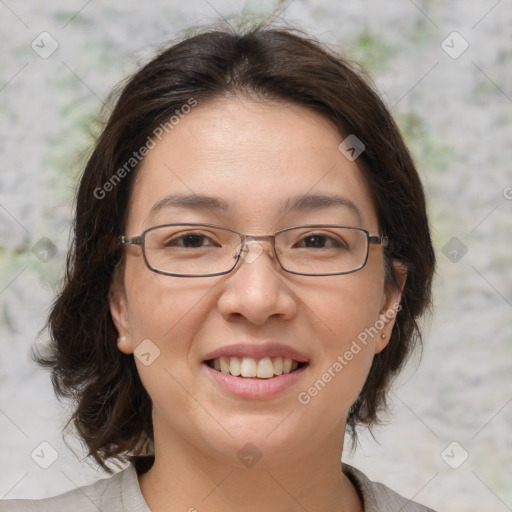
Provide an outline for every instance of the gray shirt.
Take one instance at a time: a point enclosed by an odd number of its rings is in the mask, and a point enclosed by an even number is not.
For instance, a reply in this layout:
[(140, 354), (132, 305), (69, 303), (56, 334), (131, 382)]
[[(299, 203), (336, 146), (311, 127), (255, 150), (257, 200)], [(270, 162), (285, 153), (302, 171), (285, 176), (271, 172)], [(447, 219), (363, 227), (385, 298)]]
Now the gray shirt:
[[(73, 490), (56, 497), (39, 500), (8, 500), (0, 501), (0, 512), (126, 512), (151, 512), (145, 501), (140, 489), (135, 466), (131, 465), (124, 470), (109, 478), (100, 480), (93, 484)], [(435, 512), (431, 509), (403, 498), (382, 484), (370, 481), (362, 472), (348, 465), (343, 465), (343, 471), (350, 479), (358, 490), (362, 498), (365, 512)]]

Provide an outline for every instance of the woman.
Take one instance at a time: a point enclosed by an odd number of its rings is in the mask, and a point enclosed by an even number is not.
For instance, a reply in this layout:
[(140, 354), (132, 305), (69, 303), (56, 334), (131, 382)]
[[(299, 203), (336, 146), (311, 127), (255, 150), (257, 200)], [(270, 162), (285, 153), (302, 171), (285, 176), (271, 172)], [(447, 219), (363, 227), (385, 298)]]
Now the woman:
[(51, 368), (56, 393), (77, 403), (72, 420), (90, 455), (106, 470), (112, 462), (130, 462), (127, 468), (111, 477), (58, 497), (39, 501), (17, 500), (1, 502), (0, 510), (217, 511), (429, 511), (365, 477), (361, 472), (340, 462), (346, 431), (356, 440), (356, 426), (372, 426), (385, 406), (387, 389), (420, 337), (416, 321), (429, 305), (434, 261), (422, 187), (410, 155), (387, 109), (360, 72), (317, 42), (295, 31), (259, 26), (242, 33), (213, 29), (166, 48), (125, 85), (83, 173), (78, 192), (73, 247), (69, 255), (66, 283), (50, 314), (51, 351), (39, 361)]

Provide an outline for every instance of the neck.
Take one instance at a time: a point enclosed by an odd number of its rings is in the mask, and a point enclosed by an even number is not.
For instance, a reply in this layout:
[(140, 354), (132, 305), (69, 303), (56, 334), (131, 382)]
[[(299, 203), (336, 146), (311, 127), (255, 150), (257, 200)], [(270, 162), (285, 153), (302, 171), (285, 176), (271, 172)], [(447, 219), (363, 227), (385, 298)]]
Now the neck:
[(179, 511), (198, 512), (206, 509), (211, 512), (226, 512), (243, 510), (247, 512), (303, 512), (307, 510), (322, 510), (328, 512), (363, 512), (363, 507), (357, 492), (348, 478), (342, 473), (340, 460), (342, 445), (334, 447), (332, 442), (291, 454), (284, 459), (265, 454), (252, 467), (246, 467), (237, 459), (222, 458), (218, 453), (211, 456), (183, 442), (171, 442), (159, 443), (155, 434), (155, 461), (150, 470), (139, 476), (139, 483), (145, 499), (152, 512), (170, 512)]

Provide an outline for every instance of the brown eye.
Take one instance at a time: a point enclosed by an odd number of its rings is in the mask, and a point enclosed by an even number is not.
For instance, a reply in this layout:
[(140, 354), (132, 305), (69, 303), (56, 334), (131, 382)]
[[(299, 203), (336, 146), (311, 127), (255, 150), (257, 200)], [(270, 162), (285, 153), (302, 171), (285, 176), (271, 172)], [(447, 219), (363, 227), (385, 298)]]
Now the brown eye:
[(323, 249), (326, 248), (346, 248), (346, 244), (341, 240), (325, 234), (318, 233), (314, 234), (310, 234), (303, 237), (297, 244), (305, 248)]
[(196, 232), (185, 232), (173, 236), (164, 241), (162, 245), (165, 247), (172, 248), (176, 247), (190, 249), (205, 247), (213, 247), (211, 246), (219, 247), (219, 244), (215, 242), (209, 237), (204, 234)]

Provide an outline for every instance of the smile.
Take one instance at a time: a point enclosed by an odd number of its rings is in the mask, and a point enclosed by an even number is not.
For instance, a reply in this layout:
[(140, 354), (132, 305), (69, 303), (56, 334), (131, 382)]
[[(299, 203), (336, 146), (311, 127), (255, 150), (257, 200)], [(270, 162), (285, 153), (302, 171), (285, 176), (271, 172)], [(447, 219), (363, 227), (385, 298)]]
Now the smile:
[(225, 374), (229, 374), (235, 377), (268, 379), (293, 372), (305, 364), (289, 358), (277, 357), (264, 357), (260, 359), (256, 359), (251, 357), (220, 357), (205, 362), (209, 367)]

